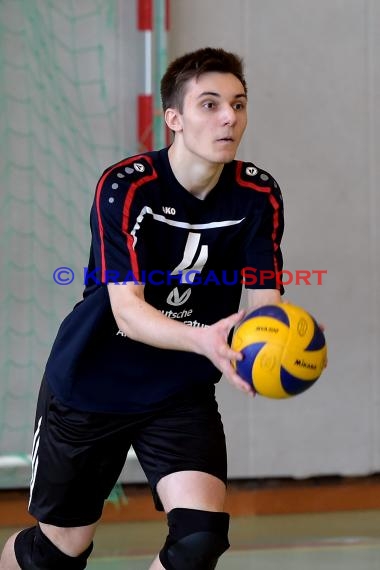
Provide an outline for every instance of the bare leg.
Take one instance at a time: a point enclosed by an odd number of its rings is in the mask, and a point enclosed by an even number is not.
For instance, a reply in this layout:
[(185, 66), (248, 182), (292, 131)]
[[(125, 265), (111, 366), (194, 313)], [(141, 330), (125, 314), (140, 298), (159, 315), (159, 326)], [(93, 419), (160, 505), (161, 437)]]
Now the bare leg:
[(0, 560), (0, 570), (20, 570), (20, 567), (17, 562), (14, 551), (14, 542), (16, 537), (18, 533), (15, 533), (8, 539), (4, 547)]
[[(202, 472), (194, 471), (181, 471), (166, 476), (161, 479), (156, 487), (166, 513), (175, 508), (184, 508), (204, 510), (218, 512), (222, 511), (224, 507), (226, 491), (224, 483), (216, 477)], [(162, 570), (164, 569), (157, 555), (149, 570)]]
[[(58, 548), (66, 555), (75, 557), (81, 554), (90, 544), (93, 538), (98, 523), (91, 525), (81, 527), (67, 528), (63, 528), (40, 523), (40, 526), (43, 532), (57, 548)], [(4, 547), (0, 562), (0, 570), (21, 570), (16, 560), (14, 549), (14, 542), (18, 533), (16, 533), (9, 538)]]
[[(160, 480), (157, 489), (166, 513), (173, 509), (178, 507), (218, 512), (223, 510), (226, 490), (223, 482), (217, 478), (205, 473), (194, 471), (183, 471), (168, 475)], [(77, 556), (87, 548), (91, 542), (95, 533), (97, 523), (86, 527), (66, 528), (56, 527), (52, 525), (41, 524), (41, 528), (46, 535), (61, 551), (70, 556)], [(21, 570), (14, 555), (14, 541), (17, 533), (6, 542), (0, 563), (0, 570)], [(151, 565), (149, 570), (163, 570), (163, 567), (157, 556)]]
[(150, 567), (149, 566), (149, 570), (164, 570), (164, 568), (161, 563), (158, 556), (157, 556)]
[(41, 529), (54, 545), (66, 555), (74, 557), (79, 556), (91, 543), (95, 534), (96, 529), (98, 522), (91, 525), (78, 527), (66, 528), (58, 527), (53, 525), (49, 525), (44, 523), (40, 523)]

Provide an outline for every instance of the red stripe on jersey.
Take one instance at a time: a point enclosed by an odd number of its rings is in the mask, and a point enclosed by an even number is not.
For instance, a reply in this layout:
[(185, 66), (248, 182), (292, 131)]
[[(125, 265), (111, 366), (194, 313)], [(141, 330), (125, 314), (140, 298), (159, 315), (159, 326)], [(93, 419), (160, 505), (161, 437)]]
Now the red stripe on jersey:
[(279, 248), (278, 237), (278, 233), (280, 225), (279, 220), (279, 216), (280, 204), (272, 192), (272, 187), (262, 187), (258, 186), (252, 182), (243, 179), (242, 176), (243, 161), (237, 161), (237, 171), (236, 169), (237, 180), (240, 185), (251, 188), (257, 191), (267, 193), (269, 194), (269, 200), (272, 206), (274, 211), (273, 216), (273, 224), (272, 239), (274, 251), (274, 256), (273, 260), (275, 273), (278, 274), (279, 272), (278, 264), (276, 254)]
[(274, 212), (273, 217), (273, 227), (272, 238), (275, 256), (274, 254), (274, 265), (275, 273), (278, 275), (279, 271), (276, 254), (279, 248), (279, 245), (277, 239), (279, 227), (279, 217), (280, 203), (273, 194), (270, 194), (269, 199), (273, 208)]
[[(150, 157), (142, 155), (138, 155), (121, 161), (104, 172), (97, 185), (95, 202), (99, 229), (101, 262), (101, 277), (102, 281), (106, 281), (106, 273), (107, 269), (106, 262), (104, 236), (104, 228), (101, 216), (100, 207), (100, 198), (104, 185), (104, 183), (109, 174), (120, 167), (124, 167), (135, 162), (140, 159), (145, 159), (153, 167)], [(146, 177), (144, 177), (136, 183), (131, 185), (131, 189), (135, 186), (137, 187), (144, 183), (157, 177), (157, 175), (153, 169), (153, 175)], [(137, 263), (137, 257), (133, 248), (133, 240), (128, 239), (132, 237), (127, 235), (127, 245), (130, 255), (132, 251)], [(122, 230), (126, 227), (124, 222), (125, 216), (125, 205), (124, 203)], [(131, 255), (132, 265), (133, 267), (133, 259)], [(128, 191), (126, 202), (128, 198), (129, 193)]]
[(242, 186), (251, 188), (260, 192), (268, 193), (272, 192), (270, 187), (262, 187), (255, 184), (251, 181), (244, 180), (242, 177), (242, 172), (243, 164), (245, 164), (241, 161), (237, 161), (237, 168), (236, 170), (237, 182)]
[(144, 157), (151, 165), (154, 172), (149, 176), (144, 177), (132, 184), (128, 192), (124, 203), (123, 212), (122, 232), (126, 235), (127, 246), (130, 256), (133, 275), (136, 280), (140, 280), (140, 271), (136, 252), (134, 248), (134, 238), (128, 231), (130, 212), (133, 200), (137, 189), (146, 183), (157, 178), (157, 174), (153, 167), (150, 157)]

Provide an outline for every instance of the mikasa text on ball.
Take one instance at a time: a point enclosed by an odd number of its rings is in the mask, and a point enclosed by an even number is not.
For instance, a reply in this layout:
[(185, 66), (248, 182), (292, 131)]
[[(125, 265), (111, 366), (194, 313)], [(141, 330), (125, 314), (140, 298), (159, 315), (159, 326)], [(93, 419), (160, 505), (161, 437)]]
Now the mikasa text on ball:
[(243, 354), (243, 360), (234, 363), (238, 373), (244, 380), (253, 385), (256, 392), (263, 396), (279, 399), (294, 396), (306, 390), (314, 384), (324, 370), (327, 358), (327, 348), (324, 334), (313, 317), (304, 309), (289, 303), (282, 303), (271, 305), (266, 305), (252, 311), (248, 314), (235, 330), (232, 341), (232, 348)]

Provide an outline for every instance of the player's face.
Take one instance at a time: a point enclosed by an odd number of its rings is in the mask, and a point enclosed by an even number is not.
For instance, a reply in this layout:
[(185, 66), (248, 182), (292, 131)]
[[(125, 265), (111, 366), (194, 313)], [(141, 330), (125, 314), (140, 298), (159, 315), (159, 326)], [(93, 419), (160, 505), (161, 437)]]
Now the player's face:
[(183, 143), (187, 151), (212, 163), (226, 163), (233, 160), (245, 129), (247, 122), (247, 100), (243, 86), (237, 77), (229, 73), (210, 72), (202, 75), (197, 79), (190, 80), (186, 87), (183, 105), (183, 112), (178, 117)]

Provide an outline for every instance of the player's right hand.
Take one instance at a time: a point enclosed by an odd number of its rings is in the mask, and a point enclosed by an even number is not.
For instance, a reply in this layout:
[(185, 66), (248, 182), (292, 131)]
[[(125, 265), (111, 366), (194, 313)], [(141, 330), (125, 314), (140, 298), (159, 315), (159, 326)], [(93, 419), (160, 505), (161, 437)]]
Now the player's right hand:
[(244, 316), (244, 311), (240, 311), (218, 321), (207, 328), (199, 329), (201, 345), (201, 349), (200, 353), (207, 357), (223, 374), (232, 385), (239, 390), (254, 397), (255, 393), (252, 387), (239, 376), (230, 361), (240, 361), (243, 357), (241, 353), (233, 350), (228, 343), (228, 336), (231, 330)]

